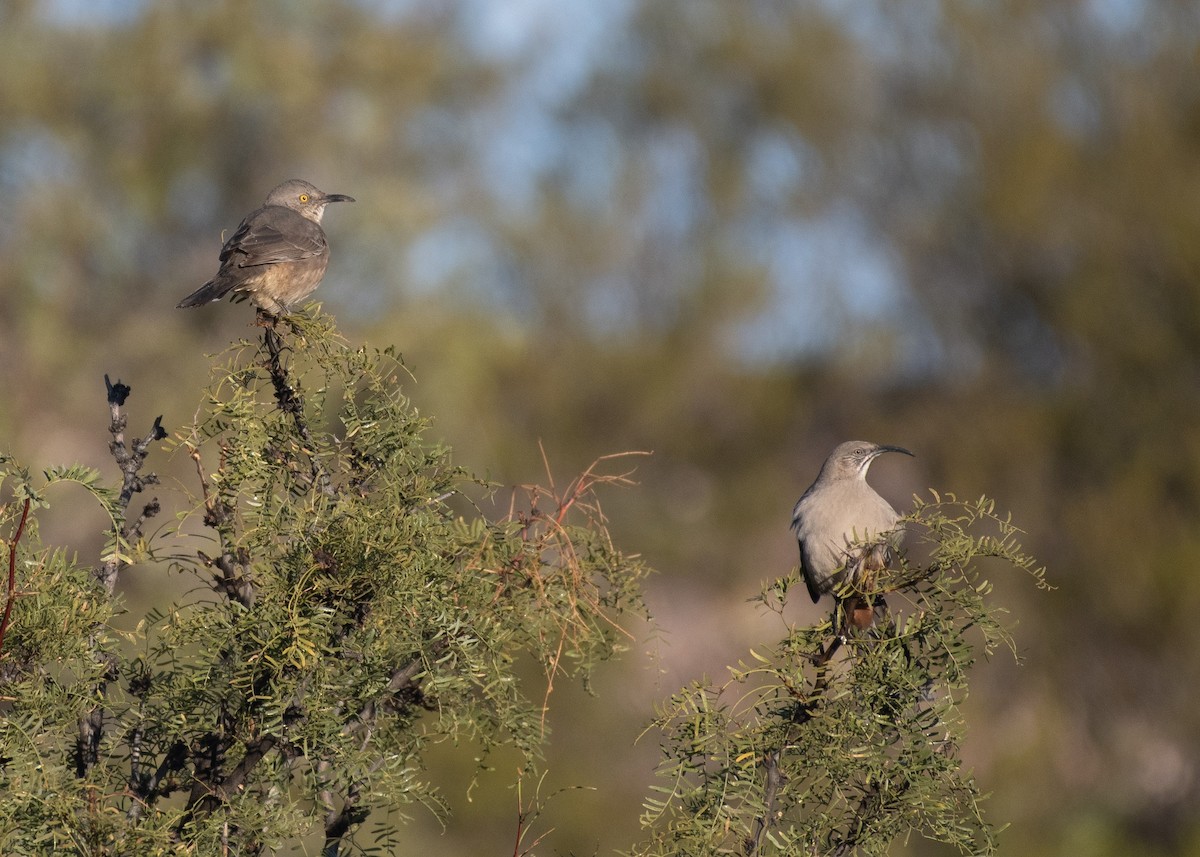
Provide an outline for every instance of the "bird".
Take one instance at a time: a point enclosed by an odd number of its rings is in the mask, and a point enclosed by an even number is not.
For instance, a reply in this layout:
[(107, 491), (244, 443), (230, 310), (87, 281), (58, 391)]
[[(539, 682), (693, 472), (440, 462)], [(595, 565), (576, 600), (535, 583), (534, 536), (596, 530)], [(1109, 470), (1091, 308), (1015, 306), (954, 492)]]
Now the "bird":
[(352, 197), (342, 194), (327, 194), (305, 181), (291, 178), (271, 190), (262, 206), (249, 213), (221, 248), (219, 273), (179, 303), (176, 308), (194, 307), (217, 301), (232, 293), (234, 302), (250, 298), (262, 312), (272, 317), (287, 314), (293, 306), (311, 294), (321, 282), (329, 261), (328, 241), (320, 224), (326, 205), (335, 202), (355, 202)]
[[(898, 547), (902, 533), (898, 526), (900, 517), (893, 507), (866, 482), (867, 471), (874, 459), (887, 452), (897, 452), (912, 456), (912, 452), (902, 447), (861, 441), (848, 441), (838, 445), (824, 462), (816, 479), (794, 506), (791, 528), (799, 543), (801, 573), (813, 602), (817, 603), (823, 594), (832, 593), (848, 579), (861, 585), (864, 576), (885, 568), (892, 548)], [(871, 607), (856, 602), (849, 611), (851, 622), (864, 628), (871, 623)], [(887, 536), (880, 543), (863, 545), (881, 536)], [(859, 615), (864, 606), (866, 615)]]

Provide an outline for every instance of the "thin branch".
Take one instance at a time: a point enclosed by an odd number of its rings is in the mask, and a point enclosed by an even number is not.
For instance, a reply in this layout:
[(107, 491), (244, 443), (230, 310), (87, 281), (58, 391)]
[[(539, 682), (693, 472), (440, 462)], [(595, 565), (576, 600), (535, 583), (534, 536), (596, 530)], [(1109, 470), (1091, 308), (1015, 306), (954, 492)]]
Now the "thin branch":
[(303, 399), (299, 396), (291, 385), (288, 373), (282, 362), (282, 341), (273, 326), (264, 328), (264, 342), (269, 356), (267, 366), (274, 390), (277, 403), (282, 412), (292, 417), (297, 433), (303, 441), (305, 449), (309, 452), (313, 484), (318, 485), (322, 493), (331, 494), (332, 490), (329, 477), (311, 451), (313, 445), (312, 436), (305, 417)]
[(138, 769), (130, 779), (130, 790), (135, 798), (126, 814), (129, 821), (137, 821), (143, 815), (146, 808), (154, 805), (158, 798), (167, 796), (172, 789), (164, 786), (164, 781), (169, 774), (178, 772), (183, 770), (187, 760), (187, 746), (183, 741), (177, 740), (171, 746), (154, 772), (147, 777)]
[(182, 831), (196, 815), (206, 815), (215, 811), (226, 801), (229, 795), (240, 790), (254, 770), (264, 758), (281, 744), (281, 740), (273, 735), (264, 735), (246, 743), (244, 754), (236, 766), (226, 775), (222, 776), (221, 771), (226, 753), (231, 743), (230, 737), (210, 732), (199, 741), (200, 749), (195, 756), (195, 776), (184, 813), (178, 825), (178, 830)]
[(786, 776), (782, 773), (780, 765), (783, 749), (781, 747), (768, 751), (765, 755), (763, 763), (765, 771), (764, 806), (762, 815), (755, 820), (755, 833), (746, 853), (753, 856), (759, 854), (763, 836), (775, 818), (779, 787), (786, 781)]
[[(425, 668), (426, 660), (418, 654), (405, 665), (394, 670), (388, 683), (378, 695), (364, 703), (355, 718), (346, 722), (342, 729), (343, 734), (364, 732), (363, 747), (367, 747), (380, 705), (407, 708), (425, 704), (425, 698), (420, 688), (421, 682), (416, 678)], [(447, 638), (438, 638), (430, 643), (428, 657), (433, 662), (450, 646)]]
[[(848, 828), (845, 836), (830, 853), (832, 857), (845, 857), (856, 848), (867, 826), (868, 822), (879, 815), (883, 807), (882, 787), (879, 781), (874, 781), (866, 789), (860, 800), (853, 819)], [(902, 785), (900, 791), (907, 791), (907, 785)]]
[(6, 599), (3, 616), (0, 620), (0, 651), (2, 651), (4, 638), (9, 625), (12, 607), (16, 596), (16, 556), (18, 545), (23, 534), (31, 504), (31, 500), (27, 497), (24, 501), (22, 511), (17, 528), (9, 545), (8, 572)]
[(262, 760), (282, 742), (275, 736), (267, 734), (262, 736), (246, 745), (245, 753), (239, 762), (225, 778), (220, 787), (221, 798), (241, 789), (249, 776)]
[(120, 411), (131, 392), (131, 388), (119, 380), (114, 384), (106, 373), (105, 381), (110, 412), (110, 431), (112, 439), (109, 445), (110, 452), (122, 473), (122, 484), (117, 503), (123, 519), (119, 524), (114, 524), (117, 550), (96, 570), (97, 580), (102, 584), (110, 597), (114, 593), (119, 570), (129, 562), (120, 548), (141, 539), (144, 522), (159, 513), (160, 506), (156, 497), (143, 507), (141, 514), (131, 523), (125, 514), (134, 494), (143, 491), (146, 486), (160, 483), (155, 473), (140, 474), (152, 442), (166, 438), (167, 433), (161, 425), (162, 415), (156, 418), (151, 429), (144, 438), (135, 438), (131, 448), (127, 448), (124, 433), (127, 426), (127, 417)]
[[(95, 705), (78, 717), (78, 733), (75, 750), (75, 763), (76, 773), (79, 778), (84, 778), (98, 762), (104, 724), (104, 708), (100, 705)], [(94, 633), (88, 643), (94, 649), (92, 654), (98, 663), (105, 666), (105, 671), (96, 684), (94, 690), (95, 699), (106, 699), (108, 684), (118, 678), (116, 664), (112, 656), (97, 650)]]
[(633, 468), (623, 473), (607, 475), (597, 475), (594, 471), (603, 462), (613, 459), (629, 456), (650, 456), (652, 452), (640, 450), (633, 450), (605, 455), (596, 459), (568, 486), (568, 490), (564, 493), (565, 499), (561, 499), (554, 521), (561, 525), (567, 513), (581, 497), (590, 492), (596, 484), (632, 485)]
[(218, 557), (210, 557), (202, 551), (197, 551), (197, 556), (205, 566), (219, 570), (221, 575), (215, 575), (212, 584), (214, 589), (247, 608), (252, 608), (255, 602), (256, 590), (247, 573), (249, 562), (247, 557), (236, 557), (225, 548), (224, 526), (229, 516), (228, 507), (221, 501), (219, 496), (211, 492), (198, 448), (189, 442), (190, 456), (194, 461), (201, 488), (205, 510), (204, 524), (216, 532), (220, 553)]
[(275, 393), (275, 397), (280, 410), (292, 417), (296, 427), (297, 432), (306, 444), (310, 444), (312, 439), (305, 417), (302, 401), (290, 384), (288, 374), (281, 361), (282, 347), (282, 340), (273, 328), (264, 328), (264, 341), (269, 356), (268, 369)]
[(350, 830), (366, 820), (370, 812), (369, 808), (359, 804), (361, 790), (358, 784), (352, 784), (347, 790), (340, 808), (336, 812), (331, 809), (326, 814), (325, 829), (325, 843), (321, 853), (323, 857), (338, 857), (342, 840)]

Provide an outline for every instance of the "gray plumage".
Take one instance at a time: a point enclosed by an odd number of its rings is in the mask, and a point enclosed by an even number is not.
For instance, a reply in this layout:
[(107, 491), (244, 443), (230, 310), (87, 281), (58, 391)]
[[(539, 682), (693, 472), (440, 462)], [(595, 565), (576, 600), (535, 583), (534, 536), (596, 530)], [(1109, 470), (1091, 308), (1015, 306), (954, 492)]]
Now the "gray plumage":
[[(843, 582), (848, 574), (855, 580), (865, 566), (877, 571), (886, 565), (889, 547), (897, 547), (902, 533), (896, 528), (900, 517), (889, 503), (867, 484), (866, 477), (871, 462), (886, 451), (913, 454), (902, 447), (883, 445), (862, 441), (848, 441), (835, 448), (824, 463), (815, 481), (804, 493), (794, 507), (792, 526), (799, 543), (802, 574), (814, 603)], [(864, 553), (863, 549), (851, 550), (854, 545), (888, 532), (895, 532), (888, 542)]]
[(355, 200), (343, 194), (326, 194), (307, 182), (294, 179), (280, 184), (269, 193), (263, 205), (246, 216), (223, 246), (220, 255), (221, 265), (217, 275), (179, 303), (178, 308), (198, 306), (232, 295), (235, 302), (249, 297), (261, 309), (273, 315), (283, 314), (310, 294), (320, 283), (329, 261), (328, 243), (320, 223), (327, 203)]

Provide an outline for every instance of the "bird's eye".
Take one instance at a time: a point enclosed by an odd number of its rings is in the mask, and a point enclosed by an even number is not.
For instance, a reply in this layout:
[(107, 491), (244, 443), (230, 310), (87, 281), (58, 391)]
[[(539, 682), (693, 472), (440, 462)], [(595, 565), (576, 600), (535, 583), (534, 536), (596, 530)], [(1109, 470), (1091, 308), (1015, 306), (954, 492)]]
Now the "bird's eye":
[(862, 456), (866, 454), (866, 450), (860, 447), (855, 449), (853, 455), (858, 456)]
[(299, 196), (299, 201), (302, 203), (306, 203), (309, 199), (309, 195), (306, 193), (301, 193)]

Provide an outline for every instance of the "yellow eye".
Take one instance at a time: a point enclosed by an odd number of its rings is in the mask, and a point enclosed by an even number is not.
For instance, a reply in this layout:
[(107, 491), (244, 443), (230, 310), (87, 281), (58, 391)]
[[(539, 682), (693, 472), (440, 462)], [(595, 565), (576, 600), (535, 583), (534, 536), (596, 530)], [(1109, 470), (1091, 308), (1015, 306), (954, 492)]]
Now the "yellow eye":
[(306, 203), (309, 199), (309, 195), (305, 193), (299, 194), (299, 201), (302, 203)]

